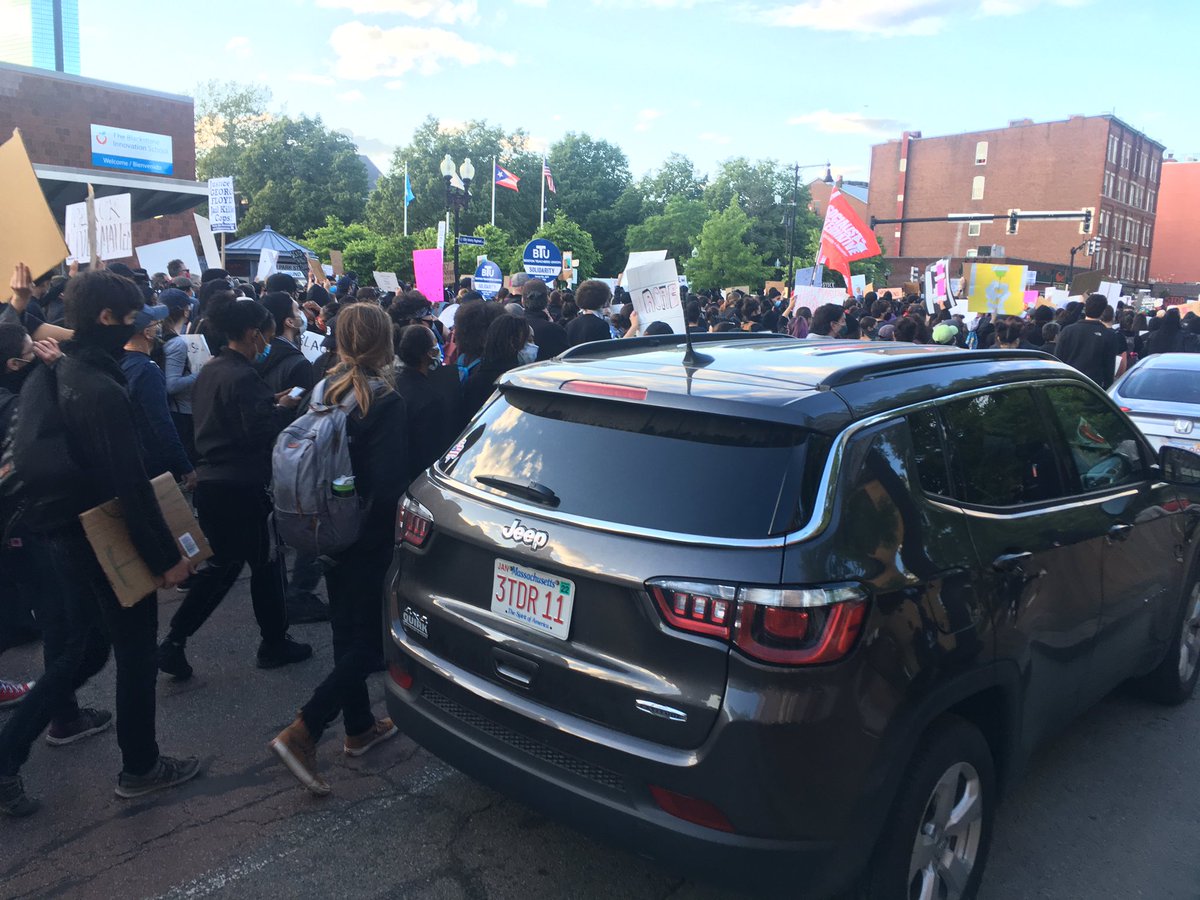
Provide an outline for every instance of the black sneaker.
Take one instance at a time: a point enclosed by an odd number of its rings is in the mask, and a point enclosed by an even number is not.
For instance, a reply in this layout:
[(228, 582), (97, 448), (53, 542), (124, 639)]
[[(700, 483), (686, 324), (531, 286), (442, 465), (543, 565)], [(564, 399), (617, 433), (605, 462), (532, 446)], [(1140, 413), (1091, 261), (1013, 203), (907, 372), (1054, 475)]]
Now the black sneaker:
[(18, 775), (9, 777), (0, 777), (0, 813), (11, 817), (22, 818), (31, 815), (40, 807), (40, 803), (35, 799), (31, 798), (25, 793), (22, 780)]
[(184, 645), (168, 639), (159, 646), (157, 653), (157, 663), (159, 670), (174, 677), (175, 681), (184, 681), (192, 678), (193, 670), (186, 658)]
[(313, 593), (304, 593), (292, 597), (288, 597), (286, 603), (288, 622), (292, 624), (309, 624), (327, 622), (329, 618), (329, 606)]
[(117, 798), (132, 799), (181, 784), (193, 778), (199, 773), (200, 767), (199, 761), (193, 757), (178, 759), (160, 755), (154, 767), (146, 775), (136, 776), (121, 772), (115, 792)]
[(257, 655), (257, 667), (261, 669), (273, 669), (306, 660), (312, 656), (312, 645), (295, 641), (289, 635), (285, 635), (280, 641), (260, 644)]
[(102, 732), (111, 727), (113, 717), (111, 712), (89, 708), (84, 708), (79, 710), (79, 716), (72, 722), (61, 725), (56, 722), (52, 723), (46, 735), (46, 742), (52, 746), (65, 746)]

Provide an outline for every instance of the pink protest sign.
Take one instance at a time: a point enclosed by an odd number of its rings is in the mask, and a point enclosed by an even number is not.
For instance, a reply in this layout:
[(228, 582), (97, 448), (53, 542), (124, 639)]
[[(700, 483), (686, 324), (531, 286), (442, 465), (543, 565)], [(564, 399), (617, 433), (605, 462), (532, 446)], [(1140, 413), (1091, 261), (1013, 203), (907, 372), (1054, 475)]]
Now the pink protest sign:
[(413, 251), (413, 255), (416, 289), (425, 295), (433, 303), (441, 302), (444, 297), (443, 251), (437, 248)]
[(1031, 307), (1035, 306), (1039, 297), (1039, 292), (1035, 290), (1024, 291), (1024, 303), (1026, 307)]

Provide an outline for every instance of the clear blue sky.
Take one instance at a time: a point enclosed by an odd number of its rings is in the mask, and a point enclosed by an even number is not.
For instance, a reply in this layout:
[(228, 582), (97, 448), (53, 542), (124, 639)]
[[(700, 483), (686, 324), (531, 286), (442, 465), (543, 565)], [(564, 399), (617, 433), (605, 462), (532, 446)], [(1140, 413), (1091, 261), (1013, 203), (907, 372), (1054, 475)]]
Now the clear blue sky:
[(381, 167), (430, 113), (449, 124), (475, 118), (526, 130), (544, 145), (573, 129), (617, 142), (627, 152), (635, 177), (657, 166), (672, 150), (688, 154), (705, 172), (732, 155), (810, 164), (828, 160), (849, 179), (867, 179), (871, 146), (910, 128), (932, 135), (1002, 126), (1012, 119), (1050, 120), (1112, 111), (1180, 156), (1200, 154), (1200, 123), (1194, 110), (1200, 4), (1190, 0), (689, 0), (214, 0), (201, 4), (176, 0), (84, 0), (80, 5), (82, 75), (183, 93), (210, 77), (262, 83), (271, 89), (276, 110), (322, 116), (328, 125), (350, 133)]

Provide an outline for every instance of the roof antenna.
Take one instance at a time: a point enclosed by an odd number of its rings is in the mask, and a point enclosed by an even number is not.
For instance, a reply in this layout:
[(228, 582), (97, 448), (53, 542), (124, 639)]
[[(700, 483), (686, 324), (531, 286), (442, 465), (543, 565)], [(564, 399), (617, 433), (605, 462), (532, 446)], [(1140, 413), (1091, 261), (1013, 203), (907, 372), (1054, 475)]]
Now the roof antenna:
[(683, 364), (688, 367), (695, 367), (697, 364), (697, 360), (693, 345), (690, 326), (686, 319), (686, 314), (684, 320), (686, 350), (683, 360)]

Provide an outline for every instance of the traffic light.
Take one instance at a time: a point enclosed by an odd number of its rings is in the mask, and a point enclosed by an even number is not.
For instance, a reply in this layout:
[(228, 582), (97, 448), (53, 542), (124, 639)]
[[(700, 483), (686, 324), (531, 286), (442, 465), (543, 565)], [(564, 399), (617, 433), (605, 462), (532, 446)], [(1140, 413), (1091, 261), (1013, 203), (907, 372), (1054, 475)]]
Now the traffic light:
[(1081, 226), (1081, 232), (1086, 234), (1092, 231), (1093, 210), (1091, 208), (1083, 209), (1083, 218)]
[(1099, 242), (1097, 238), (1091, 238), (1086, 243), (1086, 249), (1085, 251), (1088, 256), (1093, 256), (1097, 254)]
[(1009, 211), (1006, 233), (1010, 235), (1017, 234), (1018, 230), (1019, 216), (1018, 218), (1019, 211), (1014, 209)]
[(912, 266), (910, 269), (910, 282), (919, 282), (919, 270), (917, 266)]

